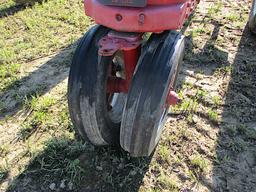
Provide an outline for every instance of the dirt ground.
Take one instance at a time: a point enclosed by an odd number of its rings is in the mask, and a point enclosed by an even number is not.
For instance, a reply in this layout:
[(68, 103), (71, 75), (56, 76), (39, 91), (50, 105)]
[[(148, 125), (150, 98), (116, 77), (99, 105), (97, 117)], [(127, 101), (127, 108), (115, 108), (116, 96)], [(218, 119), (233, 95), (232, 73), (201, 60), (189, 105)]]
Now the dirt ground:
[(19, 78), (1, 90), (0, 95), (0, 191), (25, 192), (53, 191), (104, 192), (120, 191), (127, 192), (194, 191), (198, 192), (209, 191), (256, 192), (256, 41), (256, 37), (249, 33), (247, 23), (251, 1), (217, 1), (203, 0), (200, 4), (183, 31), (186, 38), (186, 51), (183, 66), (180, 74), (178, 91), (183, 102), (171, 110), (160, 143), (152, 156), (147, 158), (132, 158), (126, 152), (110, 147), (97, 148), (86, 142), (81, 142), (76, 138), (68, 115), (66, 95), (67, 91), (67, 79), (72, 56), (77, 45), (78, 39), (68, 46), (59, 48), (48, 54), (28, 60), (22, 63), (18, 73)]

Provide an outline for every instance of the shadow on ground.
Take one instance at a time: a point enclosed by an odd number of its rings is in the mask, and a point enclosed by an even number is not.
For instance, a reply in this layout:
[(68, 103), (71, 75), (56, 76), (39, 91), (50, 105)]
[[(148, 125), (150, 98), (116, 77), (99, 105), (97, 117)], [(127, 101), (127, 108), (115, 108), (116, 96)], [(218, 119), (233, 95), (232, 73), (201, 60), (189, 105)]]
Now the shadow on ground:
[(216, 146), (216, 156), (217, 160), (213, 170), (213, 186), (216, 191), (239, 191), (250, 192), (256, 190), (256, 112), (256, 97), (255, 99), (256, 91), (256, 37), (250, 34), (247, 25), (243, 32), (234, 61), (232, 65), (231, 79), (230, 79), (225, 97), (224, 107), (218, 140)]
[(15, 3), (17, 4), (14, 5), (0, 10), (0, 19), (6, 17), (7, 17), (11, 15), (15, 15), (14, 14), (19, 12), (25, 9), (29, 6), (31, 7), (32, 6), (37, 2), (42, 3), (43, 0), (15, 0)]
[[(216, 157), (212, 159), (213, 165), (212, 176), (210, 180), (199, 174), (198, 177), (198, 182), (209, 190), (218, 192), (225, 191), (238, 191), (251, 192), (256, 190), (256, 104), (256, 37), (250, 33), (247, 25), (244, 29), (242, 35), (235, 38), (241, 38), (236, 53), (233, 63), (229, 63), (228, 58), (228, 54), (213, 47), (218, 36), (219, 24), (215, 22), (215, 26), (211, 37), (199, 54), (188, 55), (191, 51), (189, 47), (194, 45), (192, 39), (188, 45), (188, 53), (185, 59), (187, 69), (196, 72), (211, 76), (219, 70), (223, 74), (225, 79), (225, 74), (231, 72), (231, 76), (226, 87), (223, 97), (223, 111), (221, 115), (221, 123), (216, 125), (219, 131), (218, 137), (216, 143)], [(231, 70), (226, 72), (225, 67), (231, 65)]]
[(46, 93), (61, 82), (68, 77), (70, 63), (71, 63), (72, 56), (74, 52), (78, 42), (75, 43), (62, 50), (56, 55), (51, 56), (46, 58), (37, 59), (35, 63), (39, 63), (39, 66), (36, 65), (32, 67), (31, 66), (34, 65), (33, 62), (29, 62), (30, 66), (33, 70), (32, 72), (18, 80), (14, 81), (3, 90), (0, 94), (0, 102), (4, 103), (4, 107), (0, 109), (1, 114), (0, 115), (0, 120), (8, 116), (13, 116), (25, 105), (25, 100), (30, 101), (34, 95), (40, 96)]
[(147, 170), (151, 158), (132, 158), (127, 154), (117, 149), (114, 149), (110, 147), (102, 148), (96, 148), (90, 144), (83, 143), (76, 140), (72, 140), (65, 138), (55, 139), (49, 141), (44, 150), (40, 155), (36, 156), (34, 160), (29, 164), (26, 170), (15, 179), (9, 187), (7, 191), (56, 191), (77, 191), (81, 192), (118, 191), (138, 191), (145, 173)]

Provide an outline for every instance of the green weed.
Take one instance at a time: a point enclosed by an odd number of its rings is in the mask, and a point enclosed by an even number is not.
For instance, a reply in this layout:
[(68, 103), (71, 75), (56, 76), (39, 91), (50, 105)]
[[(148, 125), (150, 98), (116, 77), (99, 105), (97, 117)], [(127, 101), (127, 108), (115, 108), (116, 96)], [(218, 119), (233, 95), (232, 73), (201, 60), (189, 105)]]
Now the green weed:
[(60, 138), (62, 139), (54, 139), (46, 143), (44, 151), (42, 153), (36, 157), (34, 162), (35, 166), (38, 170), (38, 171), (48, 173), (46, 172), (53, 173), (55, 174), (53, 175), (58, 175), (58, 177), (61, 177), (61, 175), (65, 175), (70, 181), (74, 183), (78, 183), (82, 180), (83, 174), (86, 170), (80, 165), (80, 161), (78, 158), (81, 153), (85, 151), (86, 147), (86, 145), (85, 145), (80, 142), (76, 141), (72, 141), (68, 139), (64, 138)]
[(160, 184), (162, 186), (166, 189), (172, 192), (178, 192), (179, 190), (179, 188), (176, 181), (173, 179), (169, 177), (162, 172), (159, 178), (158, 177), (158, 181)]
[(168, 161), (170, 157), (169, 154), (170, 154), (169, 151), (169, 147), (164, 145), (162, 146), (160, 146), (159, 151), (159, 153), (161, 157), (164, 161)]
[(205, 100), (208, 94), (209, 93), (205, 90), (201, 89), (197, 89), (196, 98), (198, 99)]
[(194, 99), (188, 98), (184, 100), (183, 101), (180, 105), (175, 106), (173, 109), (175, 111), (180, 111), (187, 114), (197, 112), (199, 104), (198, 103), (197, 99)]
[(192, 31), (191, 30), (191, 34), (192, 38), (196, 38), (198, 36), (207, 32), (206, 28), (202, 26), (200, 27), (199, 25), (197, 28)]
[(214, 106), (218, 107), (222, 102), (221, 97), (216, 95), (215, 94), (212, 98), (212, 99)]
[(227, 74), (231, 74), (232, 70), (232, 66), (231, 65), (227, 65), (229, 66), (226, 66), (218, 68), (214, 71), (214, 75), (217, 76), (226, 75)]
[(215, 2), (214, 5), (211, 6), (208, 10), (208, 14), (206, 14), (210, 17), (212, 17), (216, 16), (221, 12), (223, 5), (221, 1), (217, 1), (219, 2)]
[(52, 97), (48, 96), (40, 97), (39, 96), (37, 93), (36, 95), (31, 97), (31, 100), (30, 100), (26, 97), (24, 101), (24, 104), (25, 108), (29, 109), (33, 112), (32, 113), (30, 116), (30, 118), (21, 125), (21, 128), (18, 133), (18, 138), (23, 140), (26, 139), (33, 133), (41, 126), (46, 124), (49, 120), (50, 117), (51, 119), (50, 113), (49, 115), (48, 110), (53, 104), (54, 106), (55, 101)]
[(197, 154), (198, 155), (193, 155), (191, 159), (191, 165), (197, 169), (201, 171), (206, 171), (208, 167), (208, 164), (205, 158), (204, 159), (201, 155)]
[(209, 108), (208, 113), (209, 120), (213, 122), (213, 123), (217, 123), (218, 121), (218, 113), (212, 109), (210, 109)]
[(4, 157), (5, 156), (9, 153), (10, 149), (10, 144), (6, 143), (5, 143), (1, 145), (0, 148), (0, 157)]
[(236, 13), (229, 13), (226, 17), (229, 21), (233, 22), (239, 20), (239, 15)]
[(188, 173), (189, 178), (194, 182), (197, 183), (198, 182), (198, 178), (196, 177), (198, 177), (194, 170), (189, 170)]

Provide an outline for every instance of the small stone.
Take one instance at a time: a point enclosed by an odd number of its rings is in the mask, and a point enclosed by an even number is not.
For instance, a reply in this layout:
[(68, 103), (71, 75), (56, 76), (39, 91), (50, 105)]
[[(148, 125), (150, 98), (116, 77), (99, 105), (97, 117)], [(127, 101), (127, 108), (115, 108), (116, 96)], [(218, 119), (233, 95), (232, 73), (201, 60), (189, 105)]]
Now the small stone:
[(133, 170), (129, 173), (133, 176), (136, 175), (137, 171), (135, 170)]
[(122, 187), (123, 187), (123, 183), (120, 183), (119, 186)]
[(100, 166), (96, 166), (96, 170), (101, 171), (104, 169)]
[(125, 165), (123, 164), (125, 163), (120, 163), (117, 168), (118, 169), (123, 169)]
[(68, 188), (69, 190), (73, 190), (73, 183), (71, 182), (68, 183)]
[(49, 187), (51, 190), (55, 190), (56, 184), (55, 183), (51, 183), (49, 186)]
[(67, 186), (65, 184), (65, 180), (62, 180), (60, 186), (61, 189), (63, 189)]

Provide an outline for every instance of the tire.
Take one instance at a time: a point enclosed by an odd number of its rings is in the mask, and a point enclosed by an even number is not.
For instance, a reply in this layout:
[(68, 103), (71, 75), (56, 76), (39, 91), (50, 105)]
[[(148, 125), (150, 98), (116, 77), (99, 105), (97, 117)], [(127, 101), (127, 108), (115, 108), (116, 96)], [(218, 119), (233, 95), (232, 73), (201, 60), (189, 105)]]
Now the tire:
[(135, 157), (144, 156), (149, 156), (157, 145), (166, 119), (169, 107), (166, 104), (167, 95), (168, 95), (170, 87), (174, 87), (176, 83), (179, 67), (184, 55), (184, 37), (175, 31), (170, 31), (160, 34), (156, 34), (152, 35), (144, 50), (144, 51), (139, 60), (131, 85), (129, 92), (127, 96), (127, 101), (124, 110), (120, 133), (120, 141), (121, 147)]
[[(98, 56), (98, 41), (109, 32), (109, 29), (102, 26), (95, 26), (88, 31), (82, 39), (78, 46), (74, 55), (70, 71), (68, 85), (68, 101), (70, 114), (75, 130), (84, 140), (89, 141), (95, 145), (99, 146), (106, 145), (119, 145), (119, 136), (120, 126), (124, 104), (125, 103), (126, 95), (122, 94), (117, 94), (111, 95), (107, 93), (107, 80), (114, 63), (113, 59), (117, 56), (109, 57), (104, 57)], [(111, 102), (115, 99), (115, 103)]]
[(251, 11), (249, 19), (249, 28), (252, 33), (256, 35), (256, 0), (253, 0), (252, 5)]

